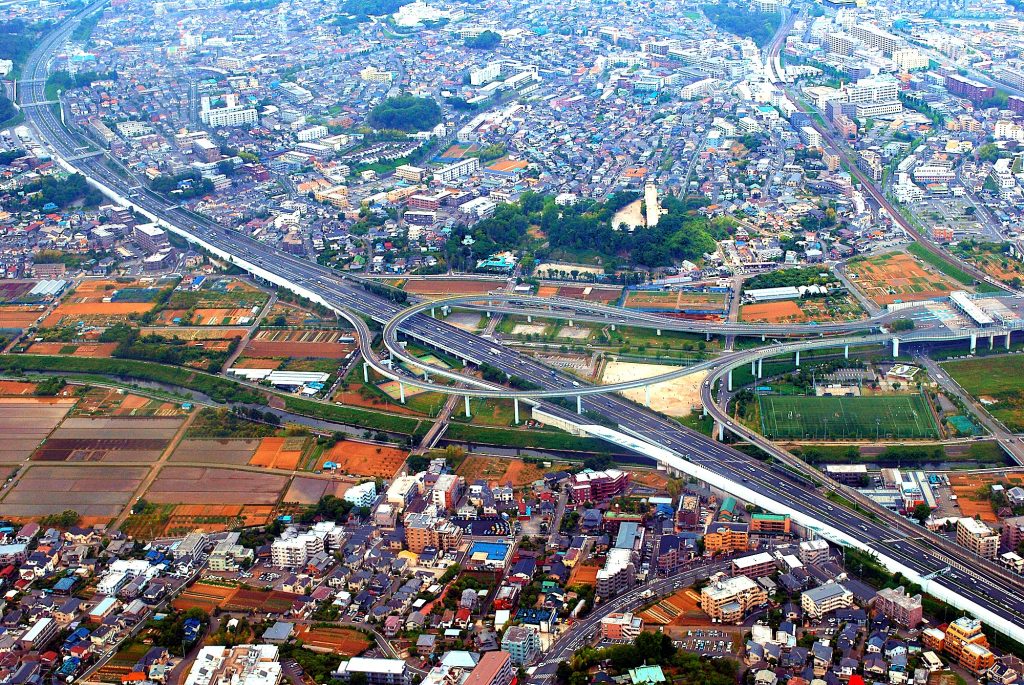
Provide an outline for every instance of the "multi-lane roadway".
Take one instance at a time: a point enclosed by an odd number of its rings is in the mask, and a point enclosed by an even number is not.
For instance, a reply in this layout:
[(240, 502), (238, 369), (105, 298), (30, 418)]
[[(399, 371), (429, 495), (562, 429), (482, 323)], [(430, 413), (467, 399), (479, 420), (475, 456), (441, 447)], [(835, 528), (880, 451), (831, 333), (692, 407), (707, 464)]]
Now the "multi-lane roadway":
[[(871, 548), (921, 577), (951, 569), (930, 582), (932, 591), (981, 615), (991, 625), (1020, 639), (1024, 638), (1024, 617), (1018, 599), (1024, 592), (1024, 581), (978, 572), (973, 559), (940, 551), (912, 531), (896, 529), (833, 504), (812, 487), (782, 477), (763, 463), (615, 395), (597, 395), (586, 400), (586, 409), (619, 426), (620, 435), (642, 436), (644, 444), (636, 448), (674, 465), (695, 464), (738, 492), (756, 492), (779, 511), (790, 511)], [(399, 315), (401, 307), (342, 278), (329, 269), (294, 257), (189, 213), (165, 199), (139, 187), (139, 181), (111, 170), (116, 161), (106, 156), (76, 160), (75, 167), (110, 194), (126, 198), (139, 209), (165, 222), (167, 227), (232, 260), (255, 275), (325, 303), (352, 320), (362, 314), (384, 324)], [(506, 347), (493, 355), (494, 342), (420, 314), (403, 321), (401, 332), (468, 359), (484, 360), (510, 375), (515, 375), (547, 390), (570, 387), (574, 380)], [(63, 127), (48, 105), (30, 106), (45, 101), (43, 91), (49, 59), (64, 42), (75, 24), (71, 21), (55, 29), (30, 56), (23, 72), (33, 81), (20, 90), (27, 120), (61, 159), (71, 159), (83, 146), (83, 140)], [(562, 422), (580, 424), (577, 413), (549, 403), (537, 403), (544, 413)], [(84, 11), (95, 11), (97, 4)]]

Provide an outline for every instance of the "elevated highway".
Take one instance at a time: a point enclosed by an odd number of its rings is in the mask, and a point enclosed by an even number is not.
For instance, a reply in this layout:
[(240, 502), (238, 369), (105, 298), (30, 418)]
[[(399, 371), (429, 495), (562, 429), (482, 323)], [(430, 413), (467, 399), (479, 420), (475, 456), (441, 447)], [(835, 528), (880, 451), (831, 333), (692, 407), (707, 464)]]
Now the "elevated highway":
[[(586, 409), (617, 428), (586, 422), (586, 417), (553, 403), (535, 399), (534, 415), (548, 423), (563, 426), (580, 435), (593, 435), (656, 459), (676, 471), (692, 474), (775, 512), (788, 513), (799, 523), (840, 544), (852, 545), (872, 550), (887, 567), (925, 585), (928, 592), (978, 616), (994, 628), (1024, 642), (1024, 615), (1018, 598), (1024, 595), (1024, 580), (992, 573), (965, 553), (955, 555), (920, 537), (921, 532), (898, 527), (897, 522), (883, 518), (876, 520), (835, 506), (811, 485), (787, 478), (759, 461), (602, 389), (588, 398)], [(400, 305), (370, 293), (323, 266), (292, 257), (239, 233), (195, 215), (138, 186), (138, 182), (110, 156), (85, 158), (70, 163), (83, 141), (63, 126), (49, 106), (24, 108), (26, 118), (54, 150), (55, 157), (68, 171), (79, 171), (108, 196), (130, 204), (179, 235), (260, 278), (329, 307), (358, 326), (364, 317), (385, 325), (402, 312)], [(404, 319), (399, 332), (470, 360), (485, 360), (504, 373), (522, 378), (542, 391), (556, 390), (561, 395), (577, 381), (507, 348), (491, 353), (495, 343), (421, 314)], [(34, 81), (21, 91), (23, 105), (42, 101), (47, 62), (76, 24), (72, 21), (57, 27), (30, 56), (23, 73)], [(463, 382), (481, 387), (479, 379), (460, 377)], [(403, 375), (389, 369), (386, 375), (406, 381)], [(944, 575), (933, 576), (948, 568), (957, 569)], [(95, 11), (101, 5), (90, 5), (84, 12)], [(447, 392), (465, 392), (449, 387)]]

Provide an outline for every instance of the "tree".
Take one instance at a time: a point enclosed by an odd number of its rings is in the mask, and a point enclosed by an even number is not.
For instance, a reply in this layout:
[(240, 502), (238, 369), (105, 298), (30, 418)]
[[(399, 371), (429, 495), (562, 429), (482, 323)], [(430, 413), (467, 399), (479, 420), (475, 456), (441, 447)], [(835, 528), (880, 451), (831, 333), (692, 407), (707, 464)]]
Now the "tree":
[(498, 46), (501, 42), (501, 36), (496, 32), (490, 30), (486, 30), (475, 37), (466, 36), (464, 43), (467, 48), (475, 49), (492, 50)]
[(921, 503), (916, 505), (913, 511), (913, 516), (922, 526), (930, 515), (932, 510), (926, 503)]
[(378, 129), (387, 129), (408, 132), (414, 132), (428, 130), (440, 123), (442, 114), (440, 106), (431, 98), (421, 98), (406, 93), (397, 97), (388, 98), (375, 107), (371, 112), (368, 120), (371, 125)]

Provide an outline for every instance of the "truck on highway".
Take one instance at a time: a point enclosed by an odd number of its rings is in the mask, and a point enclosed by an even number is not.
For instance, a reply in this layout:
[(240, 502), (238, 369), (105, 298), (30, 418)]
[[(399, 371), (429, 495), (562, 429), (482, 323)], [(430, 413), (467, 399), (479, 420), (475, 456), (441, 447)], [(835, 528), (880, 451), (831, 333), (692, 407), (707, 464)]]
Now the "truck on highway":
[(489, 353), (493, 355), (498, 356), (500, 355), (500, 351), (496, 348), (492, 347), (489, 349)]

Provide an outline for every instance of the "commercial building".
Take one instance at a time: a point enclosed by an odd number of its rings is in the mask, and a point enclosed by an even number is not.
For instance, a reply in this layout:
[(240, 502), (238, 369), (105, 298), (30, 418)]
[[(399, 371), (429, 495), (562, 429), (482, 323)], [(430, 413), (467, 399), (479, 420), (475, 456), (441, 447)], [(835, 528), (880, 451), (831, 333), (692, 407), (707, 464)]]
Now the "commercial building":
[(900, 89), (899, 81), (891, 76), (877, 76), (861, 79), (844, 87), (848, 102), (858, 104), (898, 101)]
[(483, 654), (476, 666), (462, 685), (510, 685), (515, 677), (515, 671), (510, 655), (504, 651), (491, 651)]
[(624, 613), (615, 612), (601, 619), (600, 626), (602, 639), (615, 640), (633, 640), (643, 631), (643, 621), (640, 617), (628, 612)]
[(805, 591), (801, 594), (801, 606), (807, 616), (818, 618), (830, 612), (845, 608), (853, 607), (854, 594), (839, 583), (828, 583), (809, 590)]
[(914, 629), (922, 622), (922, 595), (909, 596), (902, 585), (894, 589), (888, 587), (877, 592), (874, 602), (875, 609), (894, 622), (904, 627)]
[(398, 659), (391, 659), (354, 657), (347, 661), (343, 661), (332, 675), (345, 682), (349, 682), (356, 673), (365, 676), (367, 685), (412, 685), (412, 675), (405, 661)]
[(624, 494), (629, 483), (629, 473), (616, 469), (608, 469), (601, 471), (595, 471), (587, 470), (573, 476), (570, 483), (570, 491), (573, 501), (577, 503), (598, 501)]
[(281, 666), (278, 660), (278, 648), (274, 645), (241, 645), (233, 647), (212, 646), (201, 649), (184, 681), (184, 685), (218, 685), (222, 683), (238, 683), (242, 685), (277, 685), (282, 681), (283, 675)]
[(977, 555), (989, 559), (994, 559), (998, 552), (1000, 539), (998, 534), (982, 522), (972, 518), (964, 517), (957, 520), (956, 531), (956, 539), (957, 543)]
[(762, 577), (769, 576), (776, 571), (776, 561), (772, 554), (764, 552), (737, 558), (732, 561), (732, 575), (737, 576), (742, 575), (754, 579)]
[(503, 650), (507, 652), (513, 663), (520, 667), (532, 663), (540, 651), (540, 640), (538, 631), (535, 627), (527, 625), (515, 625), (508, 628), (503, 636), (501, 645)]
[(746, 612), (755, 607), (767, 602), (766, 590), (745, 575), (731, 578), (720, 580), (710, 583), (701, 590), (701, 607), (712, 619), (724, 623), (740, 623)]

